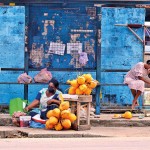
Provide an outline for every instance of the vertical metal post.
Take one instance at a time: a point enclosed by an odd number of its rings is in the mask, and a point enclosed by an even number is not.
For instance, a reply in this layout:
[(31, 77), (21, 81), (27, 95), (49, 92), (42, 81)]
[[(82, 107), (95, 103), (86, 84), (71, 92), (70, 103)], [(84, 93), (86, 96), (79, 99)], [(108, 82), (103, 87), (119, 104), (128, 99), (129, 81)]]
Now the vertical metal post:
[[(24, 70), (28, 75), (28, 65), (29, 67), (28, 62), (28, 41), (29, 43), (28, 38), (28, 30), (29, 24), (28, 26), (29, 22), (29, 5), (25, 5), (25, 59), (24, 57), (25, 70)], [(24, 99), (28, 100), (28, 84), (24, 84)]]
[[(144, 31), (142, 32), (144, 32), (143, 37), (143, 63), (145, 59), (144, 60), (145, 56), (145, 25), (143, 28)], [(144, 101), (143, 102), (144, 97), (144, 93), (141, 98), (142, 99), (142, 103), (140, 103), (141, 105), (140, 104), (140, 109), (143, 109)]]
[[(97, 79), (100, 83), (101, 77), (101, 45), (102, 44), (98, 43), (98, 29), (101, 30), (101, 21), (98, 20), (100, 18), (97, 18), (97, 34), (96, 36), (97, 40), (96, 38), (97, 43), (96, 46), (97, 44), (96, 55), (96, 81)], [(100, 113), (100, 87), (99, 85), (96, 89), (96, 114), (99, 115)], [(100, 8), (96, 8), (99, 9), (100, 12), (102, 10)], [(98, 12), (97, 13), (98, 15)]]

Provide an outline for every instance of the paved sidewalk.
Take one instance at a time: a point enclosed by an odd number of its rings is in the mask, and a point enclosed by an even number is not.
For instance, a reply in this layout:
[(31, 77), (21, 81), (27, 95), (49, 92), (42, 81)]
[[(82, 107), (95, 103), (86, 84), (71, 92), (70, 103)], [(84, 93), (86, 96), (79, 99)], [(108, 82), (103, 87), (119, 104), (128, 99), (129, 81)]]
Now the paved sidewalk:
[(4, 126), (0, 127), (0, 138), (74, 138), (93, 137), (150, 137), (150, 127), (111, 127), (91, 127), (91, 130), (80, 131), (68, 130), (57, 131), (55, 130), (37, 129), (29, 128), (24, 128), (8, 126)]
[[(132, 119), (127, 119), (121, 118), (117, 119), (113, 119), (114, 114), (107, 114), (101, 113), (100, 116), (100, 118), (91, 118), (91, 126), (98, 127), (98, 126), (111, 127), (129, 127), (133, 126), (140, 127), (150, 126), (150, 117), (145, 117), (141, 119), (140, 120), (139, 116), (143, 116), (145, 114), (133, 114), (133, 115)], [(0, 126), (9, 126), (13, 123), (11, 123), (11, 118), (9, 114), (0, 114)]]
[(65, 130), (59, 131), (42, 129), (24, 128), (10, 126), (9, 123), (11, 124), (11, 117), (8, 115), (0, 114), (0, 121), (4, 123), (5, 120), (8, 124), (4, 126), (0, 126), (0, 138), (23, 138), (21, 137), (27, 138), (25, 137), (32, 138), (49, 138), (47, 137), (54, 138), (58, 138), (62, 137), (62, 138), (66, 137), (70, 138), (85, 137), (150, 137), (150, 117), (145, 117), (141, 119), (138, 117), (142, 115), (140, 114), (133, 114), (133, 118), (131, 119), (127, 119), (121, 118), (117, 119), (113, 119), (111, 118), (115, 115), (113, 114), (102, 114), (101, 113), (100, 118), (92, 118), (91, 121), (91, 130), (80, 131), (70, 130)]

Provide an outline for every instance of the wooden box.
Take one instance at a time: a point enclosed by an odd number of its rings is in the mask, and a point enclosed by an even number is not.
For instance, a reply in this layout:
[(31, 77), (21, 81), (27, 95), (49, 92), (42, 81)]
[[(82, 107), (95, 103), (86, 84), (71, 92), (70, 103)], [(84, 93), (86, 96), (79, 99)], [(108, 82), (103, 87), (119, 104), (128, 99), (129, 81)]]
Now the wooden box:
[[(90, 108), (92, 100), (92, 95), (72, 95), (74, 96), (67, 94), (63, 94), (64, 101), (65, 100), (70, 102), (70, 104), (71, 112), (75, 114), (76, 114), (77, 118), (77, 119), (72, 125), (72, 129), (77, 130), (87, 130), (91, 129), (90, 120)], [(81, 105), (82, 103), (87, 104), (87, 116), (85, 122), (85, 124), (81, 124), (81, 120), (82, 118), (80, 116), (80, 111)]]

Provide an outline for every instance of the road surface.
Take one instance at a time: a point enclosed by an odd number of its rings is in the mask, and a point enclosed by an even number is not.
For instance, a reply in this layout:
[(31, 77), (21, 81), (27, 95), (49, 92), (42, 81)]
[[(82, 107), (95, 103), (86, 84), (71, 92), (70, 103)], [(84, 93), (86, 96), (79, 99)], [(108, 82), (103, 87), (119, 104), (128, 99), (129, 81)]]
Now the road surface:
[(0, 139), (0, 150), (50, 150), (48, 149), (53, 150), (86, 150), (145, 150), (149, 149), (150, 145), (150, 137), (112, 137), (108, 138), (102, 137), (104, 138), (25, 138), (5, 139)]

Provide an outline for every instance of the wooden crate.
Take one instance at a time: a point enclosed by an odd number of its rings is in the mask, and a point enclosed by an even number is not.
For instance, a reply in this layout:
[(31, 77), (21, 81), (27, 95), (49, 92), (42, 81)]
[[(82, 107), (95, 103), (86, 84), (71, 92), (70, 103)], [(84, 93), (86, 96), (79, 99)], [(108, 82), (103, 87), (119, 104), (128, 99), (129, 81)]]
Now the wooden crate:
[[(71, 112), (76, 114), (77, 118), (77, 119), (72, 125), (72, 129), (77, 130), (89, 130), (91, 129), (90, 120), (90, 110), (92, 99), (92, 95), (79, 95), (75, 98), (71, 98), (71, 95), (69, 99), (69, 96), (65, 96), (68, 98), (63, 97), (65, 98), (63, 99), (70, 102)], [(85, 124), (81, 124), (80, 109), (82, 103), (87, 104), (87, 118), (86, 116)]]

